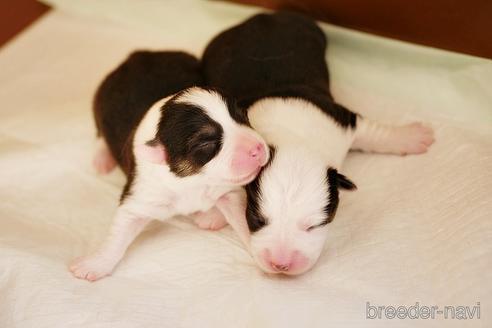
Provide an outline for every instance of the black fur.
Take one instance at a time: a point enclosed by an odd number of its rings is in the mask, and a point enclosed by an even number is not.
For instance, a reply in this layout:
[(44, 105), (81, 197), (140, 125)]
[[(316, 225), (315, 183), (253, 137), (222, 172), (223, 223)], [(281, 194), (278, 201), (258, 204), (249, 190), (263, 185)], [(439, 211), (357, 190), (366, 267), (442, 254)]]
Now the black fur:
[[(237, 99), (241, 111), (247, 114), (247, 109), (258, 100), (266, 97), (299, 98), (309, 101), (335, 120), (342, 128), (356, 128), (357, 115), (334, 101), (329, 89), (329, 75), (325, 55), (327, 43), (325, 35), (313, 20), (302, 15), (288, 12), (278, 12), (273, 14), (259, 14), (234, 27), (223, 32), (213, 39), (207, 47), (202, 58), (203, 71), (207, 84), (221, 89)], [(250, 231), (255, 232), (268, 223), (266, 218), (260, 213), (259, 204), (261, 197), (259, 188), (263, 169), (254, 181), (246, 187), (248, 197), (247, 218)], [(354, 189), (354, 185), (334, 169), (328, 169), (327, 181), (330, 192), (329, 202), (325, 209), (326, 219), (320, 226), (332, 221), (338, 205), (338, 188)]]
[(338, 207), (339, 201), (339, 189), (353, 190), (356, 189), (356, 185), (345, 176), (337, 172), (337, 170), (333, 168), (328, 168), (326, 178), (326, 182), (328, 186), (330, 194), (328, 204), (326, 205), (324, 210), (326, 215), (326, 219), (318, 226), (322, 226), (330, 223), (333, 219), (336, 213)]
[(131, 150), (131, 143), (135, 129), (147, 111), (154, 103), (163, 98), (189, 87), (203, 85), (203, 80), (200, 71), (200, 63), (194, 56), (181, 52), (161, 52), (137, 51), (132, 54), (103, 80), (96, 93), (93, 106), (95, 119), (98, 135), (104, 137), (114, 157), (129, 179), (134, 168), (134, 159)]
[(336, 120), (343, 127), (356, 127), (356, 115), (344, 107), (335, 103), (329, 89), (329, 75), (325, 57), (327, 41), (325, 35), (313, 20), (302, 15), (288, 12), (279, 12), (274, 14), (261, 14), (254, 16), (242, 23), (223, 32), (213, 39), (207, 47), (202, 58), (204, 76), (208, 85), (219, 88), (237, 99), (240, 106), (243, 111), (258, 100), (265, 97), (300, 98), (310, 101)]
[[(203, 80), (199, 61), (191, 55), (181, 52), (160, 52), (138, 51), (133, 53), (104, 79), (96, 93), (93, 104), (93, 110), (98, 136), (103, 137), (106, 141), (113, 156), (126, 175), (127, 181), (122, 193), (120, 202), (131, 192), (131, 187), (134, 176), (135, 161), (131, 146), (136, 128), (145, 114), (156, 101), (192, 86), (203, 86)], [(199, 154), (199, 163), (203, 161), (206, 155)]]
[(246, 216), (248, 227), (251, 233), (253, 233), (259, 230), (265, 226), (268, 222), (264, 215), (262, 214), (259, 206), (261, 197), (260, 186), (259, 178), (255, 180), (249, 184), (245, 187), (247, 194), (247, 201)]
[(350, 180), (344, 175), (337, 173), (337, 184), (338, 188), (348, 190), (353, 190), (357, 189), (357, 186)]
[(247, 197), (247, 202), (246, 217), (249, 230), (253, 233), (259, 230), (269, 223), (266, 218), (261, 212), (259, 204), (261, 199), (260, 182), (263, 170), (265, 170), (272, 162), (275, 156), (276, 150), (274, 146), (269, 146), (270, 154), (269, 160), (267, 164), (262, 168), (260, 172), (255, 179), (249, 184), (245, 186)]
[(226, 102), (228, 109), (228, 111), (231, 117), (236, 123), (244, 125), (251, 127), (247, 113), (247, 111), (243, 110), (241, 110), (238, 106), (236, 99), (229, 96), (225, 96), (223, 90), (222, 92), (224, 101)]
[(181, 177), (187, 176), (198, 173), (203, 166), (218, 154), (222, 146), (223, 130), (220, 124), (213, 120), (206, 114), (205, 110), (193, 104), (181, 103), (173, 101), (181, 95), (178, 94), (164, 105), (161, 110), (162, 114), (157, 133), (156, 138), (159, 142), (165, 146), (167, 153), (167, 160), (172, 172)]

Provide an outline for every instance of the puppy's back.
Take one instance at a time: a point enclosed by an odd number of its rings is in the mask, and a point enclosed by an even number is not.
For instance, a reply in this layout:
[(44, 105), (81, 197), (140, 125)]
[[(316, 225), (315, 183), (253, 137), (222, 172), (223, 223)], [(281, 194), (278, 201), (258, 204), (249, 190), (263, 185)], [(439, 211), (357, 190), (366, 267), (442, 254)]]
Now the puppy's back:
[(212, 40), (206, 49), (202, 58), (206, 82), (210, 85), (217, 87), (238, 98), (258, 98), (266, 92), (289, 88), (299, 85), (308, 86), (318, 89), (328, 90), (329, 84), (328, 72), (325, 60), (326, 38), (324, 34), (313, 20), (302, 15), (288, 12), (279, 12), (272, 14), (259, 14), (234, 27), (221, 33)]
[(133, 53), (104, 79), (97, 91), (94, 99), (93, 108), (98, 135), (104, 137), (114, 157), (123, 170), (127, 172), (128, 161), (125, 146), (129, 141), (134, 130), (152, 104), (163, 98), (189, 87), (203, 85), (199, 61), (191, 55), (181, 52), (162, 52), (138, 51)]

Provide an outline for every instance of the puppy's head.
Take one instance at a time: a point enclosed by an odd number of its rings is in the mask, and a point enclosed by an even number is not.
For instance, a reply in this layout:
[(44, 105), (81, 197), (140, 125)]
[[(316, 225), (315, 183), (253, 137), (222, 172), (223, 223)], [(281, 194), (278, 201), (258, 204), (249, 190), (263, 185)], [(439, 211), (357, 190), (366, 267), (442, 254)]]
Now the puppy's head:
[(270, 161), (262, 170), (255, 180), (246, 186), (247, 198), (247, 206), (246, 217), (250, 233), (250, 245), (253, 257), (263, 271), (270, 273), (282, 273), (290, 275), (295, 275), (303, 273), (310, 269), (316, 262), (323, 248), (327, 235), (327, 224), (332, 221), (336, 212), (339, 200), (338, 195), (339, 189), (353, 190), (357, 187), (344, 176), (338, 173), (336, 169), (328, 167), (316, 157), (295, 149), (282, 149), (271, 152)]
[(208, 184), (233, 185), (243, 185), (253, 180), (262, 167), (268, 160), (268, 154), (265, 142), (255, 131), (250, 128), (247, 118), (234, 104), (216, 91), (195, 87), (179, 93), (165, 102), (161, 109), (161, 117), (159, 121), (155, 138), (137, 148), (138, 156), (151, 162), (167, 164), (172, 172), (178, 177), (199, 176), (204, 178)]

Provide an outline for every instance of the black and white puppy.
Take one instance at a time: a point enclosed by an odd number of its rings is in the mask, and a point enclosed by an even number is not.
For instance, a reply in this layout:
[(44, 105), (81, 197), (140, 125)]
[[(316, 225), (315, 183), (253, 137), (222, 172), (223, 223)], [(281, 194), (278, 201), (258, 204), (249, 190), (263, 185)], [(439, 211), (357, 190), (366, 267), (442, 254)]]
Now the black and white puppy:
[[(246, 110), (252, 127), (265, 139), (272, 149), (270, 160), (253, 182), (246, 187), (247, 201), (246, 219), (249, 230), (239, 232), (245, 241), (250, 235), (249, 244), (253, 257), (261, 268), (268, 273), (300, 274), (312, 268), (323, 249), (327, 235), (327, 224), (333, 220), (339, 201), (339, 189), (354, 190), (356, 185), (338, 171), (350, 149), (393, 154), (416, 154), (425, 152), (433, 142), (433, 131), (418, 122), (403, 126), (391, 126), (373, 122), (354, 113), (334, 101), (329, 89), (329, 76), (325, 56), (327, 40), (324, 34), (314, 21), (299, 14), (280, 12), (273, 14), (259, 14), (215, 37), (207, 47), (202, 60), (206, 82), (210, 85), (219, 88), (237, 99), (240, 108)], [(227, 215), (236, 215), (239, 222), (245, 214), (239, 211)]]
[(152, 219), (165, 220), (176, 215), (195, 215), (199, 225), (203, 228), (217, 229), (226, 224), (224, 217), (215, 204), (224, 195), (253, 180), (269, 157), (266, 144), (260, 136), (248, 126), (246, 118), (239, 116), (233, 104), (216, 91), (197, 86), (203, 85), (199, 62), (194, 56), (179, 52), (136, 52), (106, 77), (97, 91), (94, 102), (94, 112), (99, 138), (99, 146), (94, 163), (97, 170), (102, 173), (110, 171), (118, 163), (128, 178), (107, 239), (94, 254), (77, 259), (69, 267), (74, 276), (92, 281), (110, 274), (125, 252), (128, 246)]

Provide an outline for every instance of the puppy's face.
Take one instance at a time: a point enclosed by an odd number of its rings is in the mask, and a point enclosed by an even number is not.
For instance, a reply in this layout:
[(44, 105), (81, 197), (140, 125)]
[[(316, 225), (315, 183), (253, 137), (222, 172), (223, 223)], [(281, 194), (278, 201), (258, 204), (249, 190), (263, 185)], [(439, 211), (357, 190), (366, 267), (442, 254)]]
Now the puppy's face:
[(165, 153), (165, 160), (174, 174), (180, 177), (195, 176), (201, 176), (210, 184), (218, 184), (243, 185), (253, 180), (261, 168), (268, 160), (268, 154), (265, 142), (255, 131), (250, 128), (246, 117), (221, 95), (215, 91), (198, 88), (191, 88), (174, 96), (164, 104), (161, 110), (162, 116), (158, 126), (156, 138), (147, 145), (160, 147)]
[(262, 270), (269, 273), (282, 273), (290, 275), (295, 275), (303, 273), (310, 269), (316, 262), (324, 246), (327, 235), (327, 225), (334, 217), (338, 204), (338, 188), (354, 189), (355, 185), (342, 175), (338, 174), (335, 169), (327, 168), (325, 164), (308, 154), (300, 155), (300, 151), (284, 149), (273, 152), (270, 162), (261, 172), (255, 180), (246, 187), (248, 201), (246, 215), (248, 226), (251, 234), (250, 241), (252, 255)]

